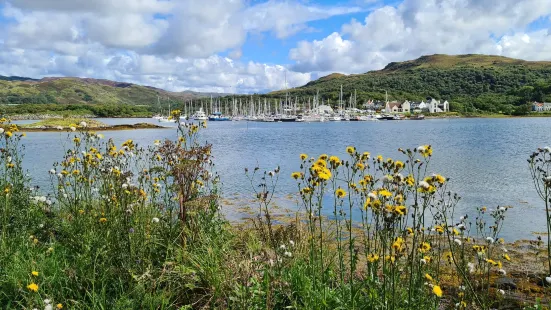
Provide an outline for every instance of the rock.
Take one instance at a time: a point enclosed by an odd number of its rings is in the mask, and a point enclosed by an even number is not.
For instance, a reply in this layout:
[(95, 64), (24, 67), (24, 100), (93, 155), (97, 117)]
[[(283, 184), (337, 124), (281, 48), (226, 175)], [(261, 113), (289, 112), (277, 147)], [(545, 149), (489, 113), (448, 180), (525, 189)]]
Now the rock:
[(508, 277), (500, 277), (502, 278), (498, 278), (495, 282), (495, 286), (498, 288), (502, 289), (515, 290), (517, 287), (517, 285), (513, 279)]

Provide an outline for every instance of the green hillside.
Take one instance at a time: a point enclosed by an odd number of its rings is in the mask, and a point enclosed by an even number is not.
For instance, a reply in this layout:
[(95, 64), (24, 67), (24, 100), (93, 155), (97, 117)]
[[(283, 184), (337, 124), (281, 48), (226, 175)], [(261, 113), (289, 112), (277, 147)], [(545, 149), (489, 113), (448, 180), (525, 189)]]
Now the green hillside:
[(159, 96), (163, 99), (168, 99), (176, 101), (201, 97), (201, 94), (185, 92), (181, 93), (170, 92), (152, 87), (142, 86), (134, 84), (94, 79), (72, 78), (47, 78), (40, 80), (23, 80), (23, 78), (0, 79), (0, 103), (5, 104), (44, 104), (49, 103), (72, 104), (82, 104), (86, 103), (95, 104), (117, 104), (140, 105), (153, 105), (157, 103), (157, 97)]
[[(341, 84), (347, 98), (356, 90), (359, 104), (369, 99), (384, 100), (386, 90), (390, 99), (401, 100), (421, 100), (429, 97), (450, 100), (452, 110), (464, 112), (475, 111), (501, 112), (509, 114), (524, 108), (525, 103), (534, 100), (551, 100), (551, 62), (533, 62), (499, 56), (475, 55), (470, 54), (454, 56), (446, 55), (423, 56), (415, 60), (389, 63), (383, 70), (351, 75), (332, 74), (288, 91), (294, 96), (311, 96), (319, 90), (321, 96), (333, 102), (338, 99)], [(270, 93), (281, 96), (283, 91)]]

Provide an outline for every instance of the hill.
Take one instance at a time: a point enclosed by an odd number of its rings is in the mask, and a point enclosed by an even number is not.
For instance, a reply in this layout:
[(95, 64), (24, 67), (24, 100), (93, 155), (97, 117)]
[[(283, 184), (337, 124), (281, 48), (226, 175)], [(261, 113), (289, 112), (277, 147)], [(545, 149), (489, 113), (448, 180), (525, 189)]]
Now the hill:
[[(531, 100), (551, 100), (551, 62), (539, 61), (528, 61), (498, 56), (469, 54), (453, 56), (449, 55), (435, 55), (423, 56), (415, 60), (389, 63), (384, 69), (360, 74), (347, 75), (333, 74), (308, 83), (304, 86), (288, 90), (294, 96), (311, 96), (319, 90), (321, 96), (334, 102), (339, 96), (340, 86), (343, 85), (346, 99), (356, 91), (359, 104), (369, 99), (384, 100), (386, 90), (390, 99), (401, 100), (421, 100), (429, 97), (450, 100), (452, 110), (458, 111), (481, 110), (485, 111), (511, 113), (519, 106)], [(269, 94), (278, 96), (283, 95), (283, 90)]]
[(206, 97), (214, 94), (205, 94), (194, 92), (172, 92), (152, 87), (106, 80), (86, 78), (75, 78), (71, 77), (63, 78), (53, 77), (37, 80), (21, 77), (6, 77), (0, 76), (0, 104), (44, 104), (49, 103), (72, 104), (115, 104), (138, 105), (156, 105), (158, 96), (163, 100), (169, 100), (180, 102), (186, 100)]

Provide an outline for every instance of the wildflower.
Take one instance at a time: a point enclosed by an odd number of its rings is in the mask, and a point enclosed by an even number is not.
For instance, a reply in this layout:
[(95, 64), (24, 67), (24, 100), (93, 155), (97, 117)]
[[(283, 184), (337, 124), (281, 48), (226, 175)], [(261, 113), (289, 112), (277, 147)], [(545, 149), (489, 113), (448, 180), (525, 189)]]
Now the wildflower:
[(434, 281), (432, 277), (433, 276), (430, 276), (427, 272), (425, 275), (425, 280), (426, 278), (429, 282), (433, 282)]
[(397, 237), (393, 244), (392, 243), (392, 247), (395, 251), (399, 251), (403, 250), (404, 241), (401, 237)]
[(409, 235), (413, 235), (414, 233), (413, 229), (411, 227), (407, 227), (406, 230), (408, 234)]
[(419, 250), (422, 253), (428, 253), (426, 252), (430, 251), (431, 247), (429, 243), (425, 242), (424, 242), (420, 245)]
[(33, 282), (34, 283), (29, 284), (27, 287), (28, 290), (35, 292), (37, 292), (39, 288), (38, 285)]
[(452, 240), (459, 246), (463, 245), (462, 244), (461, 240), (457, 239)]
[(50, 304), (51, 302), (51, 300), (49, 299), (45, 299), (44, 302), (46, 304)]
[(368, 198), (372, 199), (374, 200), (378, 198), (377, 195), (377, 193), (375, 192), (371, 192), (368, 194)]
[(429, 145), (418, 146), (417, 151), (424, 157), (428, 157), (432, 155), (432, 147)]
[(39, 275), (39, 272), (35, 271), (32, 271), (31, 274), (36, 277)]
[(359, 170), (363, 170), (365, 169), (365, 165), (363, 163), (359, 162), (356, 164), (356, 166)]
[(100, 224), (101, 223), (103, 223), (107, 222), (107, 218), (102, 217), (102, 218), (99, 219)]
[(378, 194), (386, 198), (388, 198), (392, 196), (392, 193), (389, 191), (385, 189), (378, 191)]
[(56, 172), (55, 169), (52, 169), (48, 172), (53, 175), (57, 173)]
[(294, 172), (291, 174), (292, 175), (290, 176), (296, 180), (303, 177), (303, 174), (300, 172)]
[(348, 146), (346, 149), (346, 151), (347, 153), (352, 155), (353, 154), (355, 153), (355, 148), (352, 146)]
[(362, 160), (366, 160), (370, 158), (370, 153), (368, 152), (364, 152), (361, 157)]
[(328, 159), (328, 155), (327, 154), (323, 154), (319, 156), (320, 161), (321, 160), (325, 160), (324, 161)]
[(502, 256), (505, 260), (510, 261), (511, 261), (511, 259), (508, 254), (503, 254)]
[(427, 182), (425, 181), (421, 181), (420, 180), (419, 185), (422, 189), (427, 190), (429, 189), (431, 185)]
[(304, 154), (300, 154), (300, 159), (303, 160), (307, 159), (308, 157), (308, 155), (303, 153)]
[(331, 165), (333, 168), (337, 168), (341, 163), (341, 161), (339, 157), (335, 156), (331, 156), (329, 159), (329, 161)]
[(432, 290), (434, 294), (438, 297), (442, 297), (442, 293), (443, 293), (441, 288), (439, 287), (441, 286), (436, 285), (434, 287), (433, 285), (433, 290)]
[(545, 277), (545, 281), (549, 284), (551, 284), (551, 276), (547, 276), (549, 277)]
[(160, 219), (156, 217), (153, 217), (152, 220), (153, 223), (159, 223)]
[(296, 243), (292, 240), (289, 240), (289, 244), (292, 246), (296, 245), (294, 244)]
[(285, 253), (284, 251), (284, 256), (289, 257), (289, 258), (292, 257), (292, 253), (288, 251), (286, 251)]
[(436, 232), (440, 233), (438, 234), (443, 234), (444, 232), (444, 230), (442, 226), (438, 225), (436, 226), (434, 227), (436, 228), (434, 228)]
[(346, 197), (346, 191), (344, 189), (338, 188), (335, 192), (335, 194), (337, 197), (342, 199), (342, 198)]
[(379, 260), (379, 255), (377, 254), (368, 254), (367, 259), (370, 263), (371, 263), (375, 262)]
[(493, 244), (495, 242), (493, 238), (491, 237), (487, 237), (486, 239), (488, 243)]

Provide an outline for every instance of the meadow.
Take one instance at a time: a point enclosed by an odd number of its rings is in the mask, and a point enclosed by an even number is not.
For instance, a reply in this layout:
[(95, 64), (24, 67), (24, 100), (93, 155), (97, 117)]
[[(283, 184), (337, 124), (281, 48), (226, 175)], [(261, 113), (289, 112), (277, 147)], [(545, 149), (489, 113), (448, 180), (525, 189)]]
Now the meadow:
[[(526, 257), (513, 255), (513, 246), (502, 239), (500, 233), (506, 222), (508, 207), (478, 207), (473, 214), (458, 214), (456, 207), (461, 198), (448, 190), (449, 179), (439, 174), (426, 174), (434, 151), (430, 145), (398, 150), (392, 159), (348, 146), (346, 158), (322, 154), (296, 154), (302, 170), (284, 176), (277, 167), (266, 172), (254, 167), (245, 168), (257, 206), (255, 218), (239, 223), (228, 223), (220, 209), (219, 180), (211, 154), (211, 145), (198, 143), (198, 132), (208, 125), (204, 123), (178, 126), (178, 140), (155, 141), (154, 145), (140, 146), (129, 140), (120, 145), (89, 129), (87, 123), (71, 124), (67, 138), (71, 145), (50, 171), (51, 188), (33, 187), (22, 164), (24, 133), (4, 119), (0, 138), (0, 304), (3, 309), (371, 309), (549, 309), (551, 276), (550, 239), (533, 241), (524, 252), (532, 258), (533, 272), (529, 275), (518, 271)], [(534, 184), (544, 206), (548, 233), (551, 226), (551, 148), (541, 148), (530, 155), (528, 161)], [(301, 209), (283, 222), (273, 217), (274, 192), (280, 178), (294, 178)], [(322, 216), (322, 208), (333, 207), (333, 217)], [(500, 285), (500, 280), (510, 276), (516, 285)], [(361, 210), (361, 221), (351, 219), (353, 210)]]

